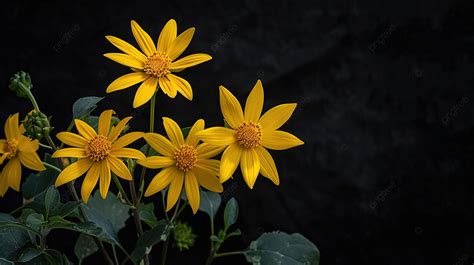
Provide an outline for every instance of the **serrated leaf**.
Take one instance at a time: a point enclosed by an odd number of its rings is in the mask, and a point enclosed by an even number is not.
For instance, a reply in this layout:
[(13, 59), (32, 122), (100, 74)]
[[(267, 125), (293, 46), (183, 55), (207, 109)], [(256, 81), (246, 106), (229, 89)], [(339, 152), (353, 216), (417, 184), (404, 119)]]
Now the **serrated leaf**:
[(97, 106), (96, 104), (101, 101), (104, 97), (99, 97), (92, 96), (88, 97), (84, 97), (79, 99), (74, 103), (72, 108), (73, 116), (74, 119), (81, 119), (90, 114)]
[(224, 212), (224, 230), (227, 231), (230, 226), (234, 224), (237, 221), (239, 213), (239, 207), (237, 202), (235, 198), (231, 198), (227, 203)]
[[(59, 173), (51, 168), (47, 168), (46, 170), (34, 174), (30, 174), (26, 179), (22, 186), (21, 191), (22, 191), (22, 195), (25, 199), (29, 200), (33, 198), (46, 191), (48, 187), (52, 186)], [(53, 165), (58, 166), (57, 161), (52, 159), (50, 154), (45, 154), (44, 161), (48, 163)]]
[(158, 220), (154, 212), (154, 204), (152, 203), (147, 204), (143, 203), (140, 203), (139, 208), (139, 212), (140, 220), (141, 220), (147, 224), (151, 228), (153, 228), (157, 226), (158, 222)]
[(265, 233), (259, 237), (256, 241), (253, 241), (244, 253), (246, 257), (247, 261), (255, 265), (272, 265), (276, 264), (297, 265), (319, 265), (320, 254), (318, 248), (310, 241), (300, 234), (296, 233), (290, 235), (283, 232), (274, 232), (270, 233)]
[(173, 227), (172, 223), (168, 221), (164, 220), (160, 220), (156, 226), (156, 227), (151, 230), (147, 231), (139, 238), (137, 242), (134, 250), (131, 254), (131, 256), (136, 263), (140, 262), (141, 259), (150, 251), (153, 246), (161, 241), (165, 241), (169, 235)]
[[(15, 260), (18, 256), (21, 250), (29, 241), (29, 237), (27, 233), (23, 229), (14, 227), (0, 227), (0, 240), (1, 244), (0, 251), (0, 259), (4, 259), (6, 262)], [(7, 222), (15, 222), (15, 218), (7, 214), (0, 213), (0, 223)]]
[(221, 202), (221, 198), (219, 194), (213, 192), (201, 190), (200, 193), (201, 195), (200, 206), (199, 210), (204, 212), (208, 214), (211, 219), (214, 220), (216, 214), (220, 206)]
[(90, 256), (95, 253), (99, 250), (99, 248), (95, 242), (92, 237), (82, 234), (78, 237), (74, 248), (74, 252), (79, 261), (80, 265), (84, 259)]

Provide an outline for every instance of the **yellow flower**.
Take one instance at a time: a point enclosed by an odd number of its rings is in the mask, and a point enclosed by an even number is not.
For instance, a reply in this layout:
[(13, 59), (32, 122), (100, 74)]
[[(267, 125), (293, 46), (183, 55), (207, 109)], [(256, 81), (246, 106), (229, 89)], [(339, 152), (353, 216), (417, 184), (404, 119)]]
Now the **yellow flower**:
[(177, 37), (177, 25), (175, 20), (171, 19), (165, 25), (160, 34), (156, 45), (148, 34), (135, 21), (131, 20), (131, 27), (133, 35), (141, 50), (141, 52), (128, 43), (116, 37), (110, 36), (105, 36), (110, 42), (124, 53), (108, 53), (103, 55), (116, 62), (126, 66), (131, 67), (134, 72), (120, 77), (111, 83), (106, 90), (108, 93), (127, 88), (138, 83), (143, 82), (136, 92), (133, 107), (136, 108), (144, 104), (150, 100), (159, 86), (163, 92), (173, 99), (178, 92), (191, 101), (193, 97), (193, 92), (190, 84), (184, 79), (171, 73), (178, 72), (190, 67), (207, 61), (213, 59), (210, 55), (199, 53), (190, 55), (177, 60), (176, 59), (182, 54), (189, 44), (194, 34), (195, 28), (189, 28)]
[(200, 207), (200, 196), (199, 185), (214, 192), (222, 192), (223, 188), (217, 177), (219, 173), (219, 160), (209, 159), (220, 153), (225, 148), (210, 145), (205, 143), (200, 144), (196, 134), (204, 129), (205, 123), (203, 119), (197, 120), (190, 130), (185, 140), (179, 126), (176, 122), (169, 118), (164, 117), (163, 120), (164, 127), (170, 140), (159, 134), (153, 133), (147, 133), (144, 137), (148, 144), (162, 156), (152, 156), (143, 161), (138, 161), (142, 166), (155, 169), (162, 168), (162, 170), (153, 178), (146, 191), (144, 196), (150, 196), (162, 190), (169, 185), (166, 211), (169, 211), (175, 205), (179, 198), (184, 184), (187, 197), (194, 214)]
[(82, 199), (87, 203), (91, 193), (100, 178), (100, 193), (103, 199), (106, 197), (109, 189), (111, 178), (111, 171), (119, 177), (126, 180), (132, 180), (133, 178), (127, 167), (120, 158), (144, 159), (145, 157), (140, 151), (130, 148), (124, 148), (128, 145), (143, 137), (144, 133), (140, 132), (133, 132), (126, 134), (119, 138), (120, 134), (132, 117), (123, 118), (116, 126), (111, 126), (111, 121), (113, 110), (108, 110), (101, 113), (98, 126), (98, 132), (82, 120), (76, 119), (75, 124), (79, 134), (75, 134), (70, 132), (62, 132), (57, 134), (57, 138), (64, 143), (73, 147), (58, 150), (51, 156), (54, 158), (60, 158), (65, 157), (78, 158), (79, 160), (69, 165), (61, 172), (56, 180), (55, 185), (57, 187), (74, 180), (87, 172), (81, 188)]
[(258, 80), (246, 101), (245, 112), (243, 112), (240, 103), (231, 92), (224, 87), (220, 85), (220, 102), (221, 110), (226, 121), (231, 128), (219, 127), (215, 127), (209, 128), (198, 133), (197, 137), (206, 143), (218, 146), (226, 146), (221, 159), (220, 174), (220, 181), (224, 182), (230, 178), (240, 163), (242, 174), (247, 185), (252, 189), (259, 173), (265, 177), (270, 179), (274, 184), (279, 185), (279, 176), (276, 166), (272, 157), (266, 149), (283, 150), (304, 144), (300, 139), (290, 133), (278, 130), (290, 117), (297, 105), (296, 103), (279, 105), (269, 110), (261, 117), (264, 99), (264, 93), (261, 81)]
[(0, 177), (0, 197), (3, 197), (7, 191), (9, 187), (18, 192), (20, 190), (21, 176), (21, 165), (33, 170), (42, 171), (46, 169), (41, 160), (36, 152), (39, 148), (39, 144), (38, 140), (32, 140), (22, 134), (26, 131), (22, 125), (19, 126), (19, 114), (18, 113), (9, 116), (5, 124), (5, 135), (6, 139), (0, 139), (0, 166), (7, 159), (9, 160), (1, 172)]

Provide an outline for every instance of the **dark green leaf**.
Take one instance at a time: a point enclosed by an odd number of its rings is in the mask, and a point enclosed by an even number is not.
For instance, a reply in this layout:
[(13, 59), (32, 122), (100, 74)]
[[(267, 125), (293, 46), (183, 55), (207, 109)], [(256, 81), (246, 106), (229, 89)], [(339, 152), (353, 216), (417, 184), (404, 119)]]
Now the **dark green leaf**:
[(147, 231), (139, 238), (137, 242), (134, 250), (131, 254), (133, 260), (137, 263), (148, 253), (150, 252), (153, 246), (161, 241), (165, 241), (169, 235), (173, 227), (172, 223), (168, 221), (164, 220), (160, 220), (155, 228), (151, 230)]
[[(51, 168), (47, 168), (46, 170), (34, 174), (30, 174), (22, 186), (22, 194), (25, 199), (29, 200), (42, 193), (46, 191), (48, 187), (52, 186), (59, 173)], [(44, 161), (55, 166), (59, 166), (56, 161), (52, 159), (50, 154), (45, 154)]]
[(221, 202), (221, 198), (219, 194), (213, 192), (201, 190), (200, 194), (201, 194), (200, 206), (199, 210), (200, 210), (208, 214), (213, 221), (220, 206)]
[(61, 205), (60, 200), (60, 196), (58, 190), (53, 186), (49, 186), (51, 187), (48, 187), (47, 191), (37, 195), (32, 202), (27, 205), (26, 207), (31, 208), (42, 214), (46, 216), (51, 215), (55, 215), (55, 210)]
[(77, 119), (81, 119), (90, 114), (97, 106), (96, 104), (101, 101), (104, 97), (97, 97), (91, 96), (89, 97), (84, 97), (77, 100), (73, 105), (72, 112), (73, 110), (73, 118)]
[(221, 243), (224, 241), (215, 235), (211, 235), (210, 238), (211, 241), (217, 242), (221, 242)]
[(33, 248), (26, 248), (22, 253), (19, 259), (18, 258), (18, 262), (28, 262), (34, 259), (43, 253), (43, 251), (39, 249)]
[(158, 223), (157, 217), (155, 216), (154, 209), (154, 204), (152, 203), (147, 204), (143, 203), (140, 203), (139, 208), (139, 215), (141, 220), (147, 224), (151, 228), (155, 228)]
[(224, 215), (224, 228), (226, 232), (230, 226), (234, 224), (237, 220), (239, 213), (239, 209), (237, 201), (236, 202), (235, 198), (231, 198), (227, 203), (225, 208)]
[(229, 238), (235, 236), (240, 236), (242, 234), (240, 229), (236, 229), (236, 230), (226, 235), (226, 238)]
[(54, 216), (48, 219), (49, 222), (45, 225), (46, 228), (51, 229), (65, 229), (82, 233), (89, 235), (94, 236), (101, 238), (102, 232), (102, 228), (96, 225), (95, 223), (91, 222), (76, 223), (71, 221), (66, 220), (59, 216)]
[(258, 238), (257, 240), (252, 242), (249, 247), (244, 253), (247, 259), (247, 261), (255, 265), (272, 265), (276, 264), (297, 265), (318, 265), (319, 263), (320, 254), (318, 248), (310, 241), (300, 234), (296, 233), (290, 235), (283, 232), (274, 232), (270, 233), (265, 233)]
[[(5, 259), (3, 260), (10, 261), (15, 260), (18, 256), (20, 251), (29, 241), (29, 237), (27, 233), (23, 229), (15, 227), (10, 227), (6, 226), (4, 227), (0, 226), (0, 240), (1, 244), (0, 251), (0, 259)], [(0, 223), (15, 222), (15, 218), (7, 214), (0, 213)]]
[(59, 194), (56, 189), (52, 186), (51, 186), (47, 189), (44, 200), (45, 212), (46, 218), (48, 218), (51, 209), (57, 206), (60, 202)]
[(70, 216), (76, 214), (76, 211), (81, 204), (83, 202), (79, 201), (69, 201), (63, 204), (62, 203), (57, 206), (53, 211), (54, 216), (55, 215), (58, 215), (62, 217), (65, 217)]
[(99, 250), (99, 248), (95, 242), (92, 237), (82, 234), (81, 234), (76, 242), (74, 249), (74, 252), (79, 261), (80, 265), (84, 259), (90, 256), (95, 253)]

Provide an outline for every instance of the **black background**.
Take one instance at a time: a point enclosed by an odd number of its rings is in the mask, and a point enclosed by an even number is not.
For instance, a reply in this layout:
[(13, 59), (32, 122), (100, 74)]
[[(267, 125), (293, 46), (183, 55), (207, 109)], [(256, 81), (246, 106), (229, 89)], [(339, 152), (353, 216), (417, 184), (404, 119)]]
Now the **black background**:
[[(234, 239), (224, 249), (242, 249), (262, 232), (276, 230), (302, 233), (320, 248), (322, 264), (471, 264), (474, 253), (472, 166), (473, 95), (474, 1), (345, 1), (327, 0), (323, 1), (238, 1), (234, 4), (224, 1), (141, 1), (136, 3), (115, 1), (87, 2), (16, 1), (2, 6), (2, 30), (0, 70), (0, 119), (2, 123), (11, 112), (26, 114), (31, 108), (27, 101), (17, 98), (7, 89), (9, 76), (20, 70), (28, 71), (33, 78), (34, 92), (44, 112), (52, 116), (57, 132), (65, 129), (70, 120), (72, 102), (83, 96), (104, 96), (107, 84), (130, 70), (103, 57), (102, 53), (119, 51), (103, 38), (110, 33), (135, 45), (130, 29), (130, 20), (135, 19), (156, 40), (162, 27), (169, 18), (176, 18), (179, 33), (191, 26), (196, 26), (196, 34), (186, 54), (204, 52), (212, 55), (214, 60), (180, 73), (193, 85), (194, 100), (189, 102), (179, 95), (175, 101), (161, 94), (157, 100), (158, 117), (168, 116), (189, 127), (197, 118), (204, 118), (209, 126), (220, 124), (222, 118), (218, 104), (218, 86), (224, 84), (243, 102), (258, 78), (263, 81), (265, 92), (265, 110), (280, 103), (299, 102), (298, 108), (284, 128), (304, 140), (306, 145), (286, 151), (273, 152), (281, 177), (281, 185), (277, 187), (260, 177), (253, 191), (249, 190), (240, 177), (228, 183), (223, 198), (236, 197), (242, 207), (238, 225), (243, 231), (242, 240)], [(192, 220), (189, 209), (185, 215), (199, 235), (196, 246), (184, 255), (172, 248), (168, 264), (201, 264), (207, 254), (209, 226), (205, 215), (200, 213)], [(148, 108), (131, 109), (136, 87), (107, 95), (98, 110), (114, 108), (121, 117), (132, 114), (135, 118), (132, 124), (135, 130), (147, 130)], [(48, 245), (66, 252), (73, 259), (72, 249), (77, 235), (72, 233), (54, 233), (48, 237)], [(1, 201), (1, 210), (10, 211), (22, 201), (19, 195), (9, 191)], [(135, 239), (132, 221), (128, 221), (129, 228), (119, 235), (130, 246)], [(215, 264), (245, 264), (244, 257), (219, 259)], [(152, 254), (152, 264), (158, 261), (160, 247), (154, 247)], [(101, 264), (101, 257), (96, 254), (87, 264)], [(158, 132), (164, 131), (158, 118)]]

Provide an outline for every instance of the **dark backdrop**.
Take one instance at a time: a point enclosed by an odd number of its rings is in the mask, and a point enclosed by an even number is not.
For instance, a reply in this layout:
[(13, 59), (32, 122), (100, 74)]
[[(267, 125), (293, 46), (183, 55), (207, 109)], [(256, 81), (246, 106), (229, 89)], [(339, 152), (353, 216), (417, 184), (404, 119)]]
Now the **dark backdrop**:
[[(2, 29), (0, 75), (0, 122), (4, 121), (8, 114), (19, 111), (24, 114), (31, 108), (25, 100), (19, 99), (7, 90), (8, 78), (18, 70), (29, 71), (34, 81), (34, 91), (44, 112), (51, 115), (57, 131), (63, 130), (69, 122), (71, 104), (79, 97), (105, 94), (105, 87), (128, 69), (103, 57), (102, 53), (118, 51), (103, 38), (110, 33), (133, 43), (129, 20), (136, 19), (155, 40), (168, 18), (176, 18), (180, 32), (193, 25), (198, 29), (187, 53), (205, 52), (214, 56), (212, 61), (181, 73), (193, 86), (195, 97), (191, 103), (179, 95), (175, 101), (161, 95), (158, 99), (158, 117), (168, 115), (186, 127), (199, 118), (204, 118), (208, 125), (217, 125), (222, 119), (218, 105), (218, 85), (226, 85), (243, 102), (257, 79), (262, 79), (265, 90), (265, 109), (286, 102), (299, 102), (298, 109), (284, 128), (306, 141), (304, 146), (281, 152), (273, 152), (281, 177), (280, 188), (260, 177), (252, 192), (239, 178), (234, 184), (229, 183), (224, 198), (237, 197), (241, 207), (240, 227), (244, 236), (229, 243), (230, 247), (243, 248), (261, 233), (278, 229), (289, 232), (301, 232), (320, 247), (322, 264), (471, 264), (473, 252), (473, 187), (469, 180), (473, 177), (473, 102), (474, 1), (350, 1), (328, 0), (324, 1), (238, 1), (234, 4), (224, 1), (146, 1), (121, 3), (117, 1), (86, 2), (16, 1), (2, 6)], [(136, 117), (132, 125), (137, 130), (146, 130), (148, 108), (131, 109), (135, 88), (107, 95), (99, 109), (115, 108), (122, 117), (131, 113)], [(170, 264), (200, 264), (208, 251), (206, 215), (198, 214), (192, 224), (200, 236), (197, 246), (185, 255), (172, 248)], [(77, 234), (57, 233), (49, 237), (49, 245), (63, 249), (72, 248)], [(11, 190), (1, 202), (2, 211), (12, 210), (22, 199)], [(244, 264), (244, 258), (221, 259), (215, 264)], [(133, 241), (134, 231), (130, 228), (119, 235), (127, 241)], [(102, 258), (96, 254), (88, 263), (99, 264)], [(154, 248), (152, 261), (157, 262), (159, 248)]]

